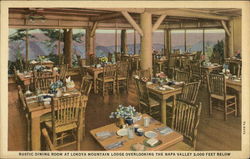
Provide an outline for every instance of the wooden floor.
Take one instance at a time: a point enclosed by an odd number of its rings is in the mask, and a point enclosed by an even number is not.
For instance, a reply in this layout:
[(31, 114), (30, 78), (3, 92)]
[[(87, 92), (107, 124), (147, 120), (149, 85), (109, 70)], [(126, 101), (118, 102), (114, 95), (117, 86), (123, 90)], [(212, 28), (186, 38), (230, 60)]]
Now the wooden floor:
[[(202, 87), (199, 92), (198, 101), (202, 101), (202, 110), (200, 123), (198, 127), (197, 144), (196, 150), (203, 151), (210, 150), (208, 151), (221, 150), (241, 150), (241, 121), (240, 117), (229, 116), (227, 121), (224, 121), (223, 117), (223, 113), (215, 111), (212, 117), (209, 117), (208, 112), (208, 95), (206, 87)], [(98, 151), (103, 150), (98, 144), (91, 136), (89, 132), (92, 129), (97, 128), (111, 123), (115, 121), (109, 118), (110, 112), (114, 111), (119, 104), (129, 105), (136, 106), (136, 109), (138, 104), (136, 92), (134, 85), (131, 84), (129, 90), (128, 95), (125, 91), (119, 95), (107, 95), (103, 99), (101, 95), (96, 95), (92, 93), (90, 95), (86, 111), (86, 135), (81, 145), (81, 150), (86, 151), (90, 150), (94, 151)], [(26, 130), (25, 117), (19, 108), (19, 104), (17, 98), (17, 88), (15, 84), (9, 84), (9, 90), (8, 95), (9, 99), (8, 126), (8, 151), (22, 151), (26, 150)], [(63, 149), (66, 150), (72, 150), (75, 148), (73, 146)], [(78, 86), (80, 80), (76, 79), (75, 80)]]

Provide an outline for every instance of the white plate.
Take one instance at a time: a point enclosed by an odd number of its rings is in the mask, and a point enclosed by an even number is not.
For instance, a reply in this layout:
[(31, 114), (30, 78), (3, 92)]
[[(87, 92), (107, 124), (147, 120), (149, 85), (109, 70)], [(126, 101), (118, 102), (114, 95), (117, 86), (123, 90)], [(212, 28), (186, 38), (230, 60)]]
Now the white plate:
[(152, 131), (147, 131), (146, 133), (145, 131), (145, 136), (148, 138), (153, 138), (157, 137), (157, 133)]
[(117, 135), (121, 136), (125, 136), (128, 135), (128, 130), (125, 128), (121, 129), (120, 128), (117, 132)]

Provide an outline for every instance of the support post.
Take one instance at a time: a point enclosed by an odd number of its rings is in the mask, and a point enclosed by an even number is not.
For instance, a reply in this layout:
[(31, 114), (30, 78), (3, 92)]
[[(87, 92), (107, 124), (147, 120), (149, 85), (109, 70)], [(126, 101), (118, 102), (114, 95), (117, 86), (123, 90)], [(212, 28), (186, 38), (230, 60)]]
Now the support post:
[(127, 39), (126, 30), (121, 30), (121, 53), (127, 54), (126, 43)]
[(65, 63), (68, 64), (69, 67), (72, 67), (72, 29), (64, 29), (64, 49)]
[(146, 69), (150, 68), (152, 72), (152, 14), (147, 12), (140, 14), (140, 17), (141, 27), (143, 34), (143, 35), (141, 39), (141, 67), (142, 69)]
[(29, 40), (28, 33), (28, 29), (26, 29), (26, 51), (25, 64), (25, 68), (29, 67), (28, 66), (29, 54)]
[(95, 55), (95, 33), (92, 37), (91, 34), (91, 29), (89, 26), (86, 30), (86, 55), (87, 63), (90, 64), (90, 57), (91, 55)]
[(230, 37), (227, 33), (226, 35), (227, 40), (228, 38), (228, 51), (227, 56), (230, 57), (234, 56), (234, 33), (233, 35), (234, 29), (234, 21), (232, 20), (230, 20), (228, 24), (230, 24), (228, 26), (230, 27), (228, 27), (231, 34), (230, 33)]

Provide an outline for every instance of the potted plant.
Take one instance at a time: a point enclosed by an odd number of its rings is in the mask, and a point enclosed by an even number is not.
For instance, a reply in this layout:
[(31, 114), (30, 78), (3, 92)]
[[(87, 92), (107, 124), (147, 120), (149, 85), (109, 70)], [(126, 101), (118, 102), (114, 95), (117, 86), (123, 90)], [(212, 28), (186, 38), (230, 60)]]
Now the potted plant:
[(132, 105), (127, 106), (119, 105), (116, 111), (117, 112), (111, 112), (110, 118), (114, 118), (118, 119), (117, 126), (120, 127), (123, 122), (124, 124), (124, 121), (129, 125), (133, 124), (133, 116), (134, 118), (137, 114), (137, 113), (134, 107), (130, 106)]

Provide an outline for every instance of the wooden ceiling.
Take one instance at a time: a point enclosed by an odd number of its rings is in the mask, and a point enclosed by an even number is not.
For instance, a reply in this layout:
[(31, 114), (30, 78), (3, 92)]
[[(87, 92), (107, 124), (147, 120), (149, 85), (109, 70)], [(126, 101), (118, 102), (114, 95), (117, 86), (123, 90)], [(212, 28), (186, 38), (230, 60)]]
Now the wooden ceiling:
[[(76, 19), (80, 20), (83, 19), (91, 21), (101, 21), (109, 23), (119, 22), (120, 23), (127, 23), (126, 19), (122, 15), (119, 10), (127, 10), (135, 20), (139, 23), (140, 13), (143, 13), (145, 11), (152, 12), (153, 16), (152, 21), (153, 19), (153, 24), (161, 14), (168, 14), (163, 23), (168, 23), (185, 22), (210, 21), (219, 20), (212, 17), (228, 17), (228, 18), (237, 16), (241, 16), (241, 9), (231, 8), (205, 8), (199, 9), (195, 8), (169, 8), (171, 9), (163, 8), (152, 9), (148, 8), (147, 9), (139, 8), (131, 8), (127, 9), (111, 8), (110, 9), (106, 8), (90, 8), (92, 9), (84, 8), (10, 8), (9, 11), (10, 15), (13, 14), (19, 14), (24, 16), (19, 18), (24, 18), (28, 15), (32, 13), (43, 15), (48, 19), (59, 19), (63, 20), (72, 19)], [(207, 17), (202, 16), (200, 15), (210, 15)], [(191, 13), (191, 15), (186, 14), (184, 13)]]

